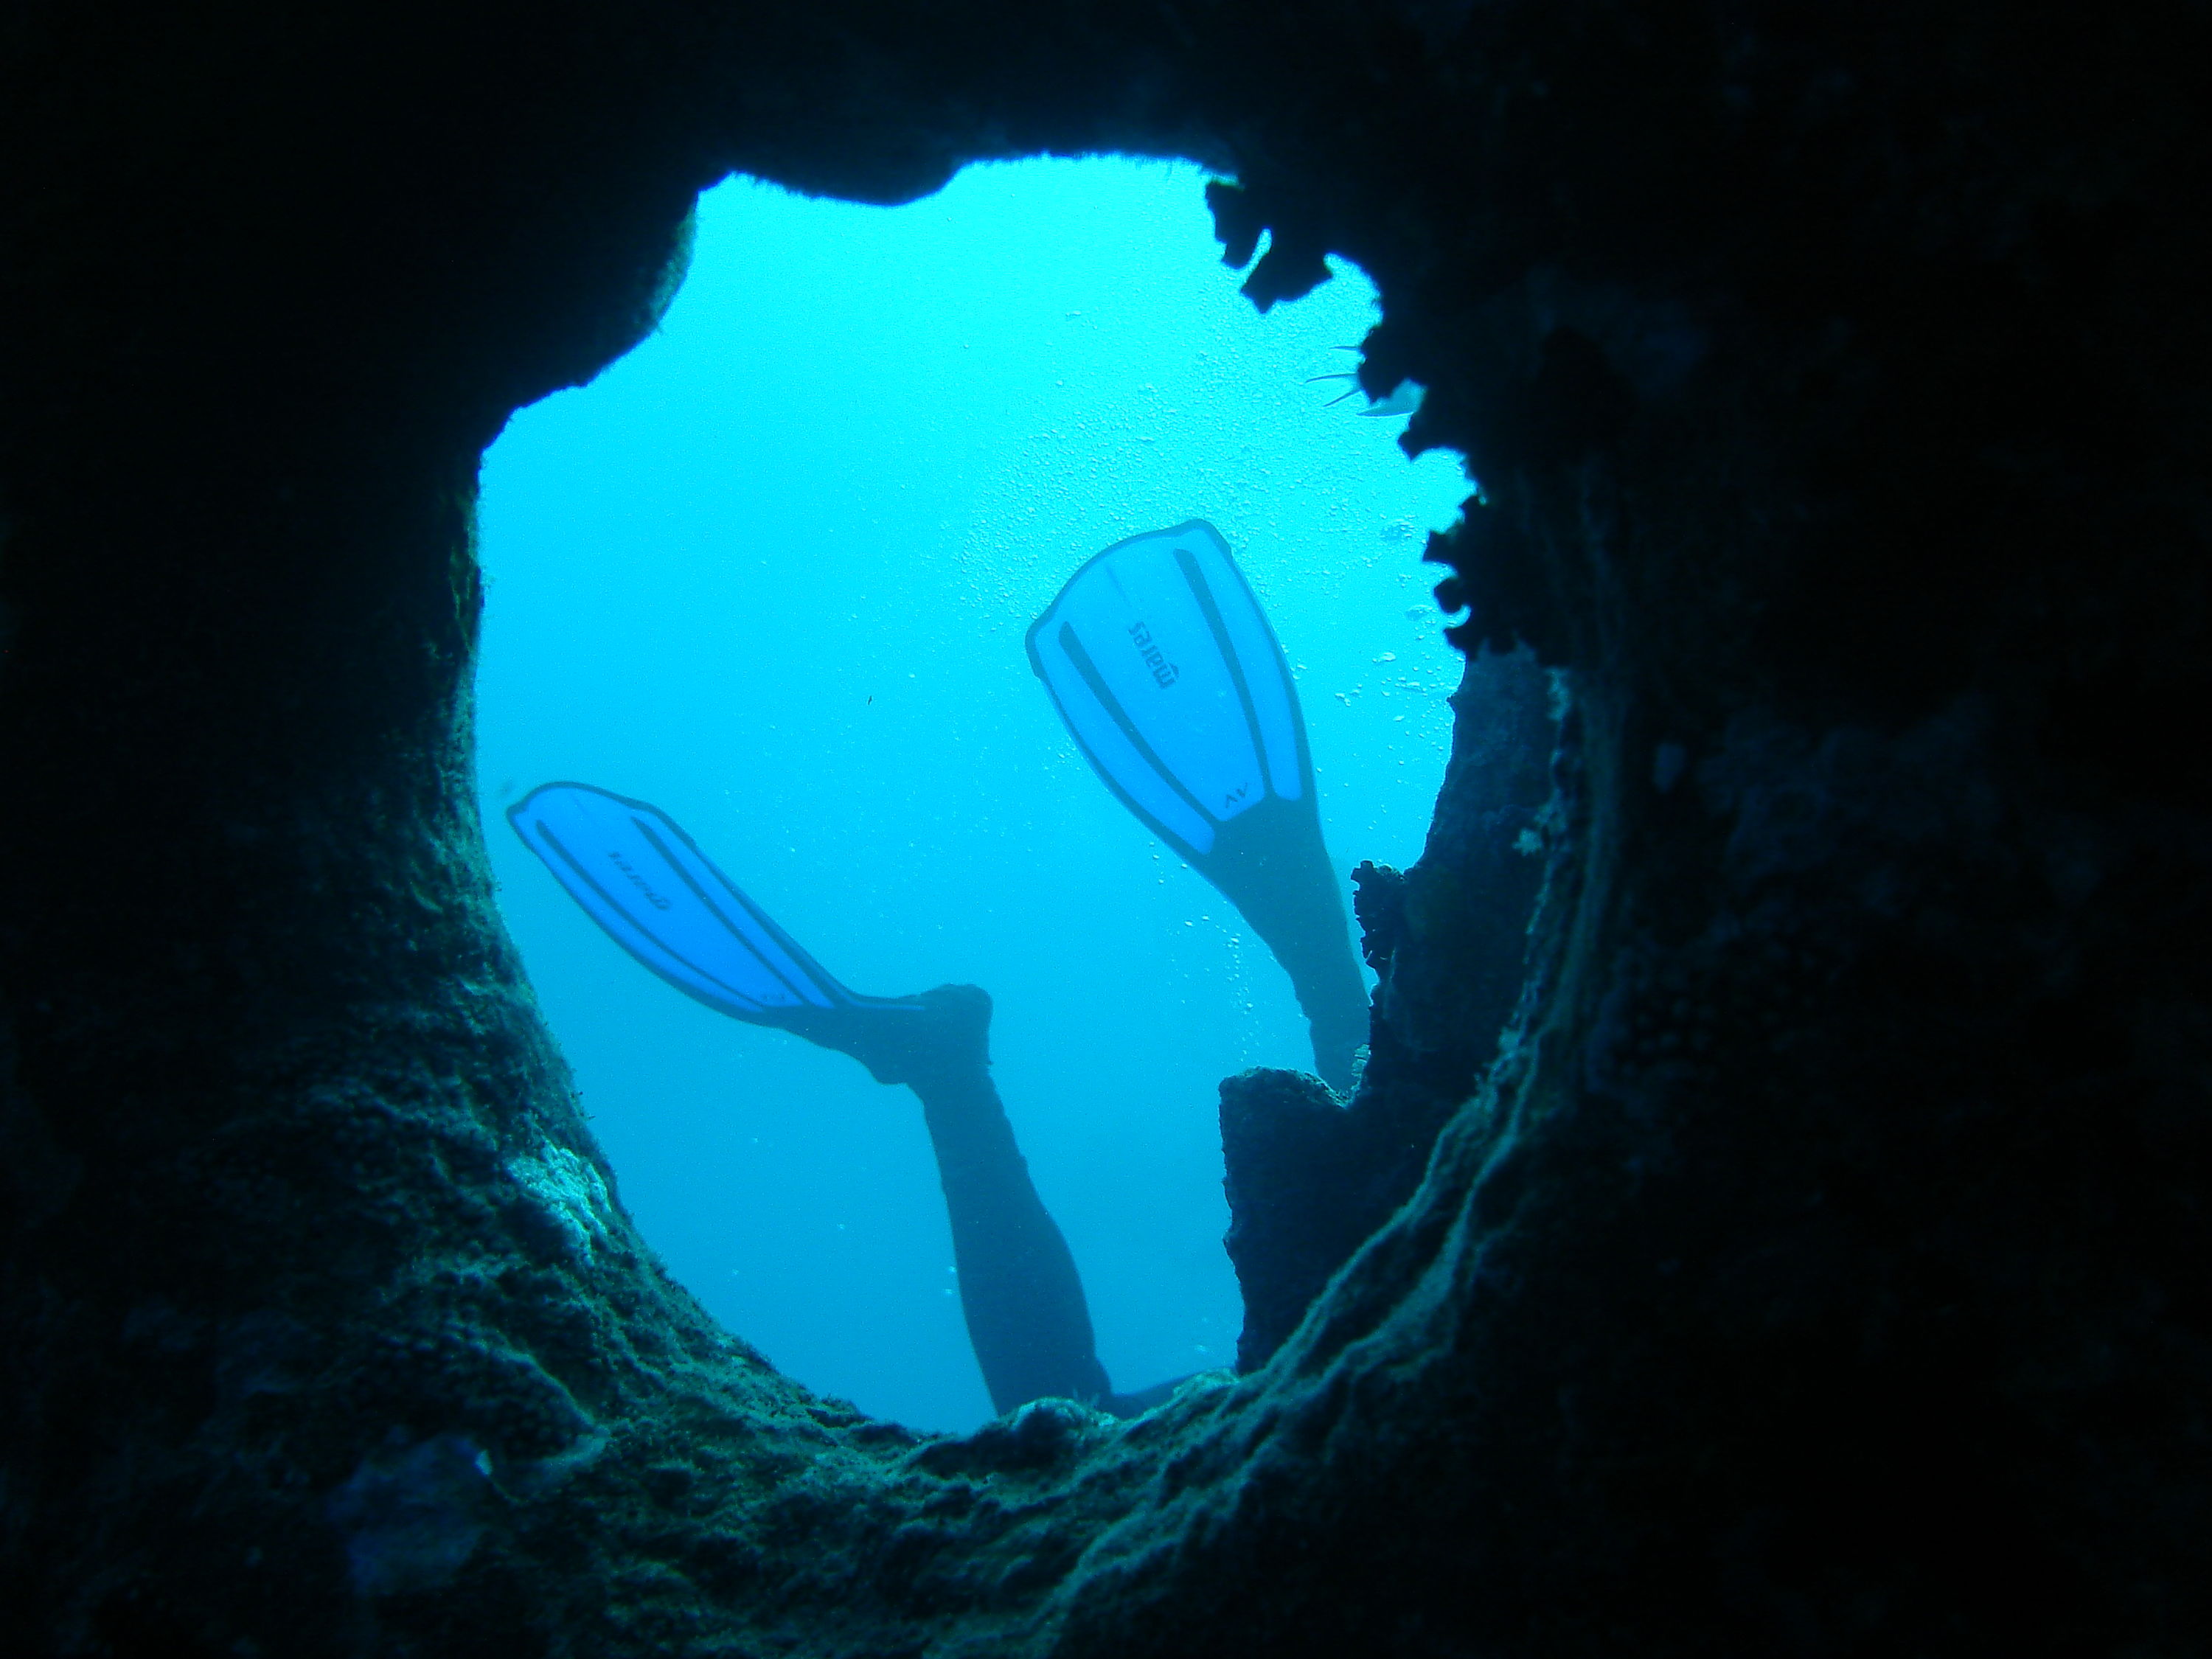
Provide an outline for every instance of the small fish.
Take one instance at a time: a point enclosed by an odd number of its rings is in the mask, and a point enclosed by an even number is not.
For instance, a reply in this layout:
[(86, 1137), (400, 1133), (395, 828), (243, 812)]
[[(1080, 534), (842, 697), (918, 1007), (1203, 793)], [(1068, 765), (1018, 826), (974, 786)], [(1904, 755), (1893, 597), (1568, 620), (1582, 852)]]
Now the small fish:
[[(1426, 389), (1419, 382), (1405, 378), (1382, 398), (1371, 400), (1369, 407), (1358, 413), (1370, 417), (1413, 414), (1421, 407)], [(1308, 384), (1326, 380), (1346, 380), (1352, 383), (1345, 392), (1323, 407), (1332, 407), (1363, 390), (1358, 384), (1358, 370), (1331, 373), (1308, 378)]]
[(1412, 415), (1420, 409), (1425, 396), (1425, 387), (1410, 378), (1401, 380), (1386, 396), (1358, 413), (1369, 416)]

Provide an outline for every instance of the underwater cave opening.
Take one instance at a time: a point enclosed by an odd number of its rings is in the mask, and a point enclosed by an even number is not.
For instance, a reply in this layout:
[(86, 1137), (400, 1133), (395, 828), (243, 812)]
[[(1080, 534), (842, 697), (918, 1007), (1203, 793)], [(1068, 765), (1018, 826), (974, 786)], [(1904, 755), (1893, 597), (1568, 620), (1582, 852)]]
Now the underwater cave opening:
[(1024, 632), (1083, 561), (1120, 538), (1199, 518), (1218, 526), (1267, 609), (1294, 668), (1334, 869), (1417, 857), (1448, 752), (1459, 657), (1443, 640), (1419, 554), (1468, 490), (1455, 456), (1403, 457), (1395, 417), (1365, 419), (1334, 379), (1378, 314), (1372, 286), (1350, 265), (1307, 298), (1260, 315), (1218, 261), (1200, 170), (1185, 164), (1095, 157), (969, 167), (939, 194), (896, 210), (803, 198), (740, 177), (702, 197), (691, 270), (658, 331), (589, 385), (520, 411), (485, 460), (480, 524), (487, 598), (476, 708), (484, 814), (504, 914), (642, 1234), (712, 1313), (804, 1383), (920, 1428), (966, 1429), (990, 1413), (962, 1322), (938, 1177), (915, 1103), (843, 1056), (701, 1007), (628, 962), (500, 823), (503, 806), (548, 780), (575, 779), (655, 803), (846, 985), (888, 996), (954, 981), (992, 993), (994, 1074), (1036, 1180), (1083, 1273), (1102, 1359), (1121, 1389), (1231, 1363), (1241, 1314), (1224, 1231), (1215, 1085), (1245, 1066), (1312, 1065), (1291, 982), (1228, 902), (1114, 800), (1079, 754), (1025, 658)]

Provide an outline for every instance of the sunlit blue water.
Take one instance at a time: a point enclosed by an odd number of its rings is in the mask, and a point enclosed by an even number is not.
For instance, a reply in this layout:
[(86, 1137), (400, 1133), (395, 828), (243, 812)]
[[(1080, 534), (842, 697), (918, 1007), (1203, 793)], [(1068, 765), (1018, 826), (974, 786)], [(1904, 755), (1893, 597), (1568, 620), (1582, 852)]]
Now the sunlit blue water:
[(718, 1317), (808, 1385), (921, 1427), (963, 1428), (989, 1414), (955, 1298), (945, 1217), (917, 1105), (846, 1058), (701, 1008), (635, 966), (578, 911), (507, 828), (498, 809), (540, 781), (574, 778), (657, 803), (846, 984), (879, 995), (966, 981), (993, 993), (996, 1076), (1034, 1174), (1085, 1275), (1103, 1360), (1121, 1389), (1231, 1361), (1241, 1311), (1225, 1255), (1215, 1084), (1246, 1066), (1309, 1064), (1305, 1030), (1285, 978), (1219, 898), (1118, 806), (1077, 755), (1024, 659), (1022, 633), (1080, 562), (1120, 538), (1202, 516), (1226, 536), (1296, 664), (1335, 863), (1414, 858), (1443, 764), (1457, 659), (1441, 641), (1419, 551), (1468, 489), (1450, 457), (1409, 465), (1394, 443), (1403, 420), (1362, 418), (1324, 382), (1375, 319), (1372, 290), (1355, 270), (1261, 318), (1220, 264), (1194, 170), (1103, 160), (970, 169), (936, 198), (896, 210), (805, 200), (739, 180), (704, 198), (694, 268), (660, 331), (592, 385), (520, 412), (486, 462), (481, 546), (489, 585), (477, 706), (486, 818), (506, 915), (644, 1236)]

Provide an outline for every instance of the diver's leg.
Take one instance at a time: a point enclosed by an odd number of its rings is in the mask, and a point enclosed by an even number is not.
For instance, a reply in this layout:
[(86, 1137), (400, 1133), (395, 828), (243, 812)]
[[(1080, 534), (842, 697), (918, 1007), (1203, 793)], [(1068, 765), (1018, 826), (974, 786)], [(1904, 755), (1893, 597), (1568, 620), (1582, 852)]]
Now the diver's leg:
[(989, 996), (977, 987), (950, 986), (923, 994), (933, 1013), (927, 1042), (917, 1042), (898, 1071), (922, 1103), (948, 1210), (961, 1297), (970, 1340), (995, 1410), (1002, 1413), (1035, 1399), (1053, 1395), (1096, 1402), (1109, 1392), (1107, 1375), (1097, 1358), (1084, 1290), (1065, 1240), (1036, 1193), (988, 1071)]

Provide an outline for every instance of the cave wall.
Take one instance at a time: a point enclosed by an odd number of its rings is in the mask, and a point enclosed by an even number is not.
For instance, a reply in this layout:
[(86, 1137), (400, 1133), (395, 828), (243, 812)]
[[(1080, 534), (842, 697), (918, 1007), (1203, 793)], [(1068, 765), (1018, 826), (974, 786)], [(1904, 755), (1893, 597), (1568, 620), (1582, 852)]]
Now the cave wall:
[(1238, 1372), (1255, 1370), (1280, 1350), (1335, 1273), (1420, 1185), (1439, 1135), (1496, 1060), (1519, 1010), (1529, 963), (1529, 923), (1545, 872), (1544, 835), (1555, 801), (1550, 765), (1558, 748), (1559, 688), (1526, 647), (1504, 651), (1475, 647), (1449, 702), (1454, 718), (1452, 746), (1421, 856), (1405, 872), (1364, 860), (1352, 871), (1353, 910), (1364, 958), (1376, 975), (1366, 1056), (1350, 1099), (1340, 1100), (1316, 1076), (1261, 1067), (1222, 1080), (1218, 1118), (1230, 1224), (1223, 1242), (1237, 1274), (1244, 1313), (1236, 1350)]
[[(0, 1627), (21, 1653), (2193, 1653), (2208, 1645), (2207, 953), (2205, 131), (2203, 9), (1562, 3), (1058, 5), (344, 4), (305, 12), (239, 0), (211, 11), (28, 3), (0, 32), (0, 1162), (7, 1238), (0, 1281)], [(1436, 553), (1471, 609), (1464, 645), (1527, 643), (1568, 691), (1528, 984), (1498, 1061), (1443, 1130), (1424, 1182), (1265, 1367), (1122, 1428), (1047, 1406), (962, 1440), (923, 1440), (805, 1394), (709, 1322), (639, 1246), (495, 921), (468, 771), (476, 459), (514, 406), (591, 374), (650, 326), (694, 192), (730, 169), (871, 201), (924, 194), (967, 159), (1101, 149), (1190, 155), (1236, 175), (1216, 214), (1256, 302), (1294, 299), (1328, 250), (1359, 259), (1385, 295), (1367, 383), (1431, 387), (1407, 441), (1462, 449), (1484, 494)], [(1449, 1010), (1458, 975), (1443, 951), (1402, 993)]]

